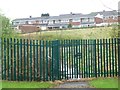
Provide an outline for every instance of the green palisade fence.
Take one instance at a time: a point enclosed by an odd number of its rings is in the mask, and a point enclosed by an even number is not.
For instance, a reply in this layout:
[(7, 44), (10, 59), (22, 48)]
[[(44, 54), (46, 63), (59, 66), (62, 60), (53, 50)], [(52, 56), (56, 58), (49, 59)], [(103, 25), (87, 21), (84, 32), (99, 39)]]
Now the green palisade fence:
[(116, 38), (111, 39), (107, 39), (87, 40), (57, 40), (53, 41), (33, 40), (24, 39), (6, 38), (1, 38), (1, 42), (2, 68), (2, 80), (19, 81), (50, 81), (66, 79), (80, 78), (103, 77), (114, 77), (118, 76), (118, 60), (120, 59), (119, 54), (120, 56), (120, 39)]

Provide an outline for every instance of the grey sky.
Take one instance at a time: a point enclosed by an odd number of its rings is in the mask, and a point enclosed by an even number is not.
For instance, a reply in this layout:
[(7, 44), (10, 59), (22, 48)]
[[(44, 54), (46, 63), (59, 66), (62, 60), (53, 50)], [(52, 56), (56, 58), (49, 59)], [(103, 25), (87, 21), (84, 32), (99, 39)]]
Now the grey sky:
[(76, 13), (88, 13), (98, 11), (107, 10), (111, 10), (107, 8), (107, 7), (118, 10), (118, 3), (120, 0), (0, 0), (0, 8), (4, 14), (8, 17), (12, 19), (19, 18), (29, 17), (30, 15), (34, 17), (38, 17), (42, 14), (40, 13), (50, 13), (51, 16), (59, 15), (60, 14), (66, 14), (71, 12)]

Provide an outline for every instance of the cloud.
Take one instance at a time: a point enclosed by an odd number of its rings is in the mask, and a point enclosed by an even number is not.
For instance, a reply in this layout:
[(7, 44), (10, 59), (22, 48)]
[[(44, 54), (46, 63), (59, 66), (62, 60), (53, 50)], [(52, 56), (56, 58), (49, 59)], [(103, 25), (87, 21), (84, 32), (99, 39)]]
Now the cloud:
[[(110, 10), (103, 6), (103, 5), (100, 1), (100, 0), (0, 0), (0, 9), (2, 9), (2, 10), (6, 16), (7, 16), (12, 19), (17, 18), (29, 17), (30, 15), (34, 17), (38, 17), (42, 14), (40, 13), (50, 13), (50, 15), (58, 15), (60, 14), (73, 12), (76, 13), (88, 13), (92, 12), (106, 10)], [(101, 0), (102, 2), (109, 7), (114, 8), (112, 9), (117, 9), (117, 4), (119, 0)]]

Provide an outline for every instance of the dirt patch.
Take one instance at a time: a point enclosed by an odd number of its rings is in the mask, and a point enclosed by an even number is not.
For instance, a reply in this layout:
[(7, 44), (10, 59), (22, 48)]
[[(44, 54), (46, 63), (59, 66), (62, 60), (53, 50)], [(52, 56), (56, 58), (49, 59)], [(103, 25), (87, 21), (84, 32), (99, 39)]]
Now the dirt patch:
[(62, 80), (62, 82), (88, 82), (88, 81), (96, 79), (97, 78), (81, 78), (79, 79), (72, 79), (66, 80)]
[(54, 88), (90, 88), (90, 87), (88, 83), (89, 82), (64, 82), (66, 83), (60, 84)]
[(81, 78), (83, 79), (78, 79), (64, 80), (52, 82), (58, 85), (57, 86), (53, 88), (93, 88), (95, 87), (91, 87), (88, 82), (91, 80), (97, 79), (95, 78)]

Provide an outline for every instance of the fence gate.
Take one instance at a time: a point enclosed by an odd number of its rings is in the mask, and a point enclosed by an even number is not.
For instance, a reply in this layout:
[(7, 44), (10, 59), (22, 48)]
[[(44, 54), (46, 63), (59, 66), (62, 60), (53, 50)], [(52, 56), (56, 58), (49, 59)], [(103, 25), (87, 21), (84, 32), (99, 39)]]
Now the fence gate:
[(96, 75), (95, 73), (96, 69), (95, 68), (96, 60), (95, 55), (96, 57), (96, 45), (95, 40), (88, 40), (90, 41), (84, 40), (65, 40), (67, 41), (63, 41), (61, 44), (61, 49), (60, 47), (61, 53), (60, 52), (61, 56), (60, 54), (61, 58), (61, 79), (66, 79), (81, 78), (90, 77), (91, 75), (91, 77)]

